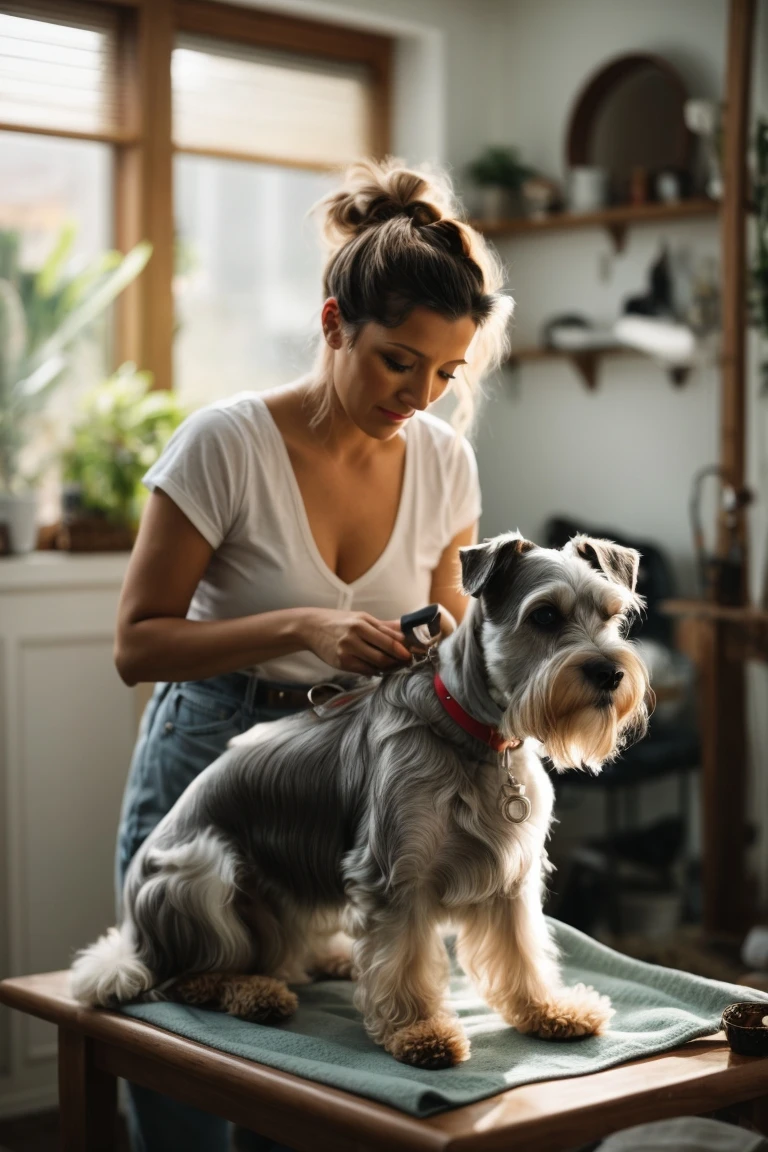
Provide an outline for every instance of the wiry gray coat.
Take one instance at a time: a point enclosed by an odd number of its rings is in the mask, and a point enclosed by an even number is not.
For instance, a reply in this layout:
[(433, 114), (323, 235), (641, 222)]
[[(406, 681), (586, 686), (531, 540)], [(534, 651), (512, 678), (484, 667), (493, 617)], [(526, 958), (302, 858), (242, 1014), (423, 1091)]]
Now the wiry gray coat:
[[(370, 1035), (400, 1059), (435, 1067), (467, 1058), (470, 1046), (446, 1004), (447, 960), (439, 929), (450, 921), (459, 931), (459, 958), (494, 1007), (514, 1026), (543, 1035), (577, 1035), (599, 1030), (611, 1014), (607, 1001), (589, 989), (563, 989), (540, 903), (553, 791), (532, 741), (538, 741), (559, 766), (600, 763), (645, 722), (646, 671), (620, 632), (625, 613), (635, 607), (636, 554), (599, 541), (577, 540), (560, 552), (538, 549), (512, 534), (462, 552), (463, 584), (476, 598), (459, 629), (439, 649), (439, 671), (449, 691), (473, 717), (529, 741), (511, 755), (514, 774), (525, 786), (532, 808), (526, 823), (510, 824), (498, 801), (507, 773), (498, 755), (450, 718), (434, 691), (432, 663), (385, 677), (370, 691), (320, 717), (311, 712), (251, 729), (195, 780), (137, 853), (125, 881), (123, 924), (80, 955), (73, 968), (73, 990), (84, 1002), (106, 1004), (146, 995), (191, 974), (228, 972), (297, 983), (330, 966), (340, 926), (353, 938), (358, 1000)], [(612, 666), (617, 683), (609, 690), (593, 673), (596, 665)], [(216, 987), (220, 1005), (237, 1012), (238, 999)], [(555, 615), (558, 627), (535, 623)]]

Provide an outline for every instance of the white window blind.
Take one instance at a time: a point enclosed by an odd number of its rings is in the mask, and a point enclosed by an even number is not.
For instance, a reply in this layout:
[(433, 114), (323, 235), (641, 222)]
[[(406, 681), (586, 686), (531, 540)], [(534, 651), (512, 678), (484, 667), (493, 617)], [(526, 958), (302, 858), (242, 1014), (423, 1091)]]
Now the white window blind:
[(338, 63), (290, 53), (253, 48), (188, 35), (178, 38), (172, 61), (174, 144), (178, 150), (215, 156), (223, 155), (300, 167), (326, 169), (341, 166), (372, 151), (372, 123), (369, 73), (365, 65)]
[(106, 7), (64, 2), (55, 4), (36, 3), (0, 3), (0, 124), (104, 138), (116, 131), (118, 119), (118, 90), (116, 63), (116, 31), (114, 14)]

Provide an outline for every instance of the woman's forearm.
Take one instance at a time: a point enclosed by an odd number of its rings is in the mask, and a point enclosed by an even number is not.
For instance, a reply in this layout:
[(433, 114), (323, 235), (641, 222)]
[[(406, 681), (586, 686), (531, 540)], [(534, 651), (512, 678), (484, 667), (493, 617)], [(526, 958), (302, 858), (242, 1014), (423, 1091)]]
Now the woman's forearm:
[(174, 617), (156, 617), (125, 624), (118, 628), (115, 649), (115, 663), (123, 681), (132, 686), (140, 682), (198, 680), (238, 670), (308, 648), (305, 637), (314, 609), (302, 608), (282, 610), (227, 620), (195, 621)]

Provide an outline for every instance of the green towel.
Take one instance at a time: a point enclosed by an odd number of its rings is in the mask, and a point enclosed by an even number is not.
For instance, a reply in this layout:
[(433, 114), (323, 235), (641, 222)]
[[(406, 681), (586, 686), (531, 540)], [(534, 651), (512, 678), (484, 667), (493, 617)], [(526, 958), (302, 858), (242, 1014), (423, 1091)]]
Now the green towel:
[(451, 1002), (472, 1041), (471, 1060), (451, 1069), (430, 1072), (400, 1064), (368, 1038), (352, 1002), (354, 986), (347, 981), (325, 981), (298, 988), (300, 1008), (289, 1022), (276, 1028), (250, 1023), (215, 1012), (166, 1003), (126, 1006), (125, 1013), (211, 1047), (315, 1081), (369, 1098), (419, 1117), (426, 1117), (526, 1083), (593, 1073), (628, 1061), (661, 1053), (695, 1038), (718, 1032), (723, 1008), (733, 1000), (768, 1000), (764, 993), (641, 962), (618, 953), (565, 924), (550, 921), (564, 961), (564, 980), (569, 984), (583, 982), (610, 996), (616, 1012), (606, 1035), (564, 1042), (546, 1041), (518, 1034), (486, 1006), (465, 976), (455, 967), (451, 985)]

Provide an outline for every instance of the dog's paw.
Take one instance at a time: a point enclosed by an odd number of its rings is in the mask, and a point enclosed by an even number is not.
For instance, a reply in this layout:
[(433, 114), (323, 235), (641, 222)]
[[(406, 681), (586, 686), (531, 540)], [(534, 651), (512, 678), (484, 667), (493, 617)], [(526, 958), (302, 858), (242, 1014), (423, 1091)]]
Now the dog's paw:
[(434, 1070), (448, 1068), (470, 1058), (470, 1042), (456, 1019), (446, 1015), (439, 1015), (415, 1023), (398, 1030), (385, 1041), (385, 1047), (398, 1061), (418, 1067)]
[(220, 1004), (222, 1009), (232, 1015), (251, 1022), (266, 1023), (278, 1023), (292, 1016), (298, 1007), (298, 999), (283, 981), (270, 977), (258, 975), (239, 975), (230, 979), (222, 989)]
[(210, 972), (183, 978), (177, 981), (173, 986), (173, 996), (190, 1005), (202, 1007), (207, 1006), (216, 1007), (219, 1003), (222, 990), (224, 983), (228, 978), (224, 973)]
[(548, 1000), (531, 1004), (522, 1009), (517, 1009), (511, 1022), (520, 1033), (536, 1035), (544, 1039), (568, 1039), (601, 1034), (614, 1014), (609, 998), (582, 984), (578, 984), (573, 987), (559, 990)]
[(298, 1006), (298, 999), (283, 981), (268, 976), (214, 972), (183, 978), (174, 984), (173, 997), (191, 1005), (225, 1011), (234, 1016), (254, 1022), (279, 1022), (291, 1016)]

